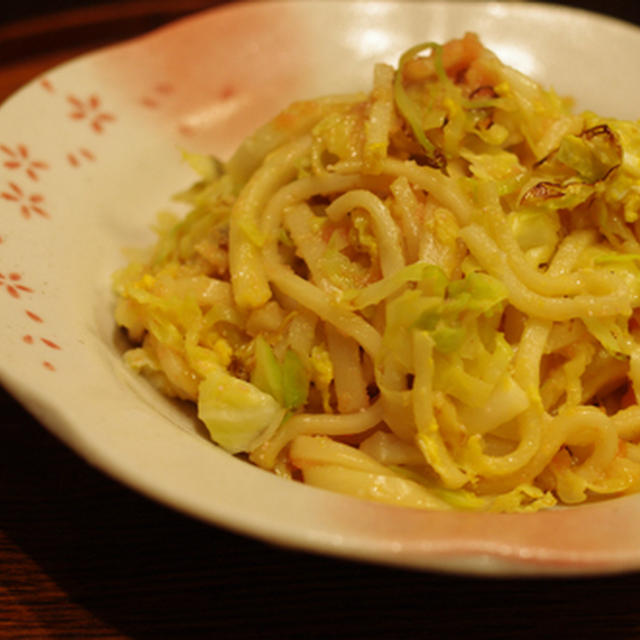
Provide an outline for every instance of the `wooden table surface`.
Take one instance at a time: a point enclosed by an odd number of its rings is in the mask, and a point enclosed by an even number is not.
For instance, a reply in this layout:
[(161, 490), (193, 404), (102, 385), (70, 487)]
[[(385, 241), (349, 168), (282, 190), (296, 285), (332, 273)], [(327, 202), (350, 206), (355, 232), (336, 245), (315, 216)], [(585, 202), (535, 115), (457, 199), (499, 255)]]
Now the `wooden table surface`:
[[(449, 638), (464, 634), (476, 638), (551, 637), (582, 638), (640, 638), (640, 574), (581, 579), (509, 580), (478, 579), (398, 570), (281, 550), (192, 520), (144, 498), (98, 472), (61, 444), (0, 388), (0, 638), (181, 638), (185, 637), (248, 638)], [(196, 0), (124, 3), (90, 9), (79, 9), (0, 26), (0, 101), (36, 74), (80, 52), (148, 30), (177, 16), (215, 4)], [(611, 2), (593, 7), (639, 23), (636, 4)]]

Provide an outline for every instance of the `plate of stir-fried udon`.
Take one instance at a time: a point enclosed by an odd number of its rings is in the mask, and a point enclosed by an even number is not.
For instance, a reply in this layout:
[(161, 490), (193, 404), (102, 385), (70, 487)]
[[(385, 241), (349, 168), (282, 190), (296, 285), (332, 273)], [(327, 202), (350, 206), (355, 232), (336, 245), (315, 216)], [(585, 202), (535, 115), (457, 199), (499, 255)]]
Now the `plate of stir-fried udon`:
[(614, 572), (640, 567), (640, 135), (633, 63), (640, 51), (640, 33), (629, 25), (584, 12), (534, 4), (370, 2), (276, 3), (237, 4), (205, 13), (53, 70), (14, 95), (0, 108), (0, 150), (4, 156), (0, 205), (0, 283), (6, 332), (0, 365), (1, 381), (46, 425), (89, 461), (145, 494), (210, 522), (301, 549), (417, 568), (498, 574)]

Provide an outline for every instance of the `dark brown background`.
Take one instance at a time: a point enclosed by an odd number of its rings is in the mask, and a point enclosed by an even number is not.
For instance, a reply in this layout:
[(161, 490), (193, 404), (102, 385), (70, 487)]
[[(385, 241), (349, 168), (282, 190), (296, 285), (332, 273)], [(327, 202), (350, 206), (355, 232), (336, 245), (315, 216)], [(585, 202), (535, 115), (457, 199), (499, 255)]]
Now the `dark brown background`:
[[(547, 580), (499, 580), (456, 577), (383, 568), (282, 550), (194, 521), (141, 497), (94, 470), (63, 446), (0, 388), (0, 638), (175, 638), (198, 637), (232, 638), (451, 638), (464, 634), (471, 638), (640, 638), (640, 574), (599, 578)], [(199, 0), (122, 1), (97, 5), (68, 0), (55, 3), (15, 2), (0, 9), (0, 100), (39, 72), (81, 52), (149, 30), (179, 16), (218, 3)], [(567, 2), (640, 23), (640, 7), (633, 2)]]

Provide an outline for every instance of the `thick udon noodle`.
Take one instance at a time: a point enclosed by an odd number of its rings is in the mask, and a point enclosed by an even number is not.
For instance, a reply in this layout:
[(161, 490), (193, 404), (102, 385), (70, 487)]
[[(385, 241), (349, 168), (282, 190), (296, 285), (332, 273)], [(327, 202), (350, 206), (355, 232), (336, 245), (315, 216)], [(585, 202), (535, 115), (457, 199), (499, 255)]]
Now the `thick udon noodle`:
[(401, 505), (434, 509), (458, 508), (522, 511), (636, 491), (640, 474), (640, 406), (640, 325), (636, 319), (640, 250), (638, 221), (640, 158), (632, 154), (640, 136), (632, 124), (571, 113), (567, 102), (504, 65), (470, 34), (443, 47), (433, 44), (416, 47), (403, 56), (397, 69), (377, 64), (371, 93), (330, 97), (294, 104), (250, 138), (226, 165), (209, 158), (187, 155), (202, 179), (178, 198), (191, 206), (187, 218), (160, 217), (158, 244), (148, 256), (134, 260), (116, 276), (117, 319), (137, 345), (125, 354), (127, 361), (169, 395), (195, 402), (214, 440), (233, 453), (247, 454), (253, 463), (287, 477), (328, 489)]

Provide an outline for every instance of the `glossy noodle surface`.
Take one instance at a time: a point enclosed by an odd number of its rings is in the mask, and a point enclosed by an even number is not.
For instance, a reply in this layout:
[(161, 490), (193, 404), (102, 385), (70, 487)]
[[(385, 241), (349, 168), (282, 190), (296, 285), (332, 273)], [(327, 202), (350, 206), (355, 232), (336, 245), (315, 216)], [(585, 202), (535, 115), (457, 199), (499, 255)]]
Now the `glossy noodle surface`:
[(213, 440), (225, 449), (292, 480), (369, 499), (418, 508), (529, 511), (637, 491), (640, 477), (640, 278), (640, 125), (588, 113), (573, 113), (571, 102), (504, 64), (472, 33), (444, 44), (422, 43), (403, 54), (395, 68), (382, 63), (374, 67), (371, 92), (328, 96), (291, 105), (244, 142), (229, 161), (184, 152), (199, 180), (175, 199), (188, 209), (187, 215), (159, 214), (156, 246), (135, 256), (115, 277), (116, 319), (133, 342), (125, 360), (165, 393), (194, 403)]

